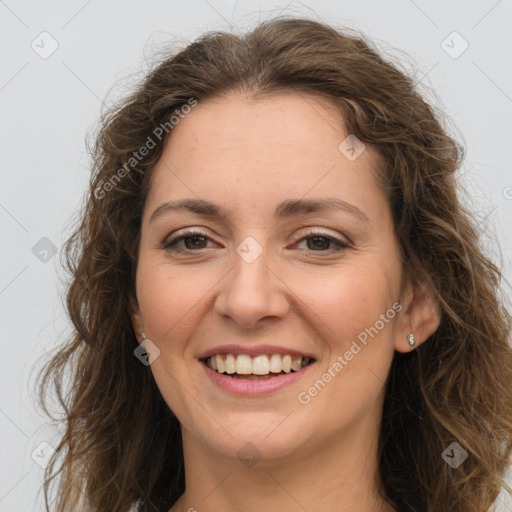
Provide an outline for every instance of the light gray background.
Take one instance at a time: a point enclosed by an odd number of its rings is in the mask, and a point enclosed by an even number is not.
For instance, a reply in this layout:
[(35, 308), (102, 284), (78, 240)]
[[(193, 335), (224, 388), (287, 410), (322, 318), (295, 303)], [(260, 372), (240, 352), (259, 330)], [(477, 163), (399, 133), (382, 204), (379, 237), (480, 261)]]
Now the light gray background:
[[(54, 443), (54, 435), (33, 404), (34, 366), (43, 353), (63, 338), (70, 328), (62, 306), (63, 287), (58, 255), (45, 254), (40, 239), (47, 236), (59, 251), (69, 231), (68, 224), (77, 210), (88, 179), (88, 158), (83, 140), (98, 120), (101, 104), (122, 95), (122, 88), (108, 91), (122, 79), (145, 69), (145, 57), (170, 40), (185, 44), (206, 30), (251, 27), (257, 20), (281, 13), (304, 15), (339, 22), (372, 36), (386, 54), (400, 59), (422, 84), (433, 89), (430, 98), (450, 116), (450, 132), (463, 141), (468, 153), (462, 171), (470, 195), (468, 203), (486, 232), (498, 239), (499, 245), (488, 243), (509, 281), (512, 276), (511, 251), (512, 189), (511, 154), (512, 82), (511, 63), (512, 45), (512, 0), (453, 1), (437, 0), (350, 1), (280, 2), (268, 1), (190, 0), (186, 2), (101, 0), (43, 1), (0, 0), (1, 65), (0, 70), (0, 166), (1, 170), (0, 209), (2, 260), (0, 272), (0, 300), (2, 343), (0, 402), (0, 512), (42, 511), (42, 469), (30, 455), (43, 442)], [(56, 52), (44, 59), (30, 45), (37, 47), (40, 53), (51, 49), (52, 38), (59, 44)], [(512, 511), (511, 498), (501, 497), (499, 511)], [(458, 57), (466, 40), (470, 47)], [(51, 36), (40, 36), (46, 30)]]

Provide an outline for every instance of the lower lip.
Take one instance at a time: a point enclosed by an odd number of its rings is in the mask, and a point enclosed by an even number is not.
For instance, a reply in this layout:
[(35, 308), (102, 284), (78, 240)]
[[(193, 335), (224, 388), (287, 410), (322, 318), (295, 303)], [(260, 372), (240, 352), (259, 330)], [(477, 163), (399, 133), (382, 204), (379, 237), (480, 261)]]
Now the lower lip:
[(203, 362), (201, 362), (202, 367), (212, 382), (224, 390), (236, 395), (245, 396), (256, 396), (269, 395), (295, 383), (302, 378), (315, 363), (311, 363), (300, 370), (292, 373), (281, 375), (267, 379), (261, 380), (248, 380), (230, 377), (224, 374), (221, 374), (211, 369)]

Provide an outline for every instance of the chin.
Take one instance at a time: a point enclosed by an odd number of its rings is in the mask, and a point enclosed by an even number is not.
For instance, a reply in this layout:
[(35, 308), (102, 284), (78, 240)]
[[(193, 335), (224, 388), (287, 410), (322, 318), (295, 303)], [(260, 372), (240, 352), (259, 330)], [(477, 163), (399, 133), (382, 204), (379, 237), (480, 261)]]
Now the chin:
[[(308, 429), (294, 418), (292, 422), (285, 418), (287, 414), (271, 413), (249, 413), (242, 415), (230, 415), (225, 417), (226, 421), (221, 428), (217, 423), (213, 422), (205, 428), (206, 424), (202, 422), (201, 427), (194, 429), (195, 435), (202, 438), (202, 443), (206, 444), (212, 452), (223, 458), (240, 460), (241, 462), (258, 460), (262, 463), (268, 460), (276, 460), (285, 458), (303, 449), (308, 440), (314, 438), (313, 432), (308, 434)], [(295, 415), (291, 413), (289, 417), (291, 418)]]

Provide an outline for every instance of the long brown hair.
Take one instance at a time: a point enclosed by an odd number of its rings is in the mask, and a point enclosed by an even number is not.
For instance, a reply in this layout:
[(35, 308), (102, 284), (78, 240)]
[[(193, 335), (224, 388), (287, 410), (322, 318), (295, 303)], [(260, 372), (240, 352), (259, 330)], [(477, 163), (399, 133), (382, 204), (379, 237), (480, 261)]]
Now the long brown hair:
[[(56, 391), (65, 415), (63, 436), (46, 471), (44, 489), (48, 510), (51, 483), (58, 484), (55, 512), (77, 511), (83, 503), (90, 511), (126, 512), (138, 501), (140, 510), (166, 512), (184, 491), (184, 466), (179, 423), (163, 399), (149, 369), (133, 353), (138, 344), (130, 319), (130, 302), (135, 300), (135, 275), (142, 213), (152, 169), (160, 156), (167, 136), (172, 136), (172, 115), (177, 123), (186, 106), (237, 89), (253, 97), (285, 91), (321, 95), (342, 108), (346, 130), (376, 149), (382, 161), (378, 179), (390, 199), (405, 272), (428, 281), (442, 312), (441, 325), (430, 339), (408, 354), (395, 353), (387, 382), (378, 454), (383, 496), (400, 511), (435, 512), (442, 510), (481, 512), (490, 508), (503, 486), (510, 490), (503, 479), (512, 449), (512, 350), (509, 344), (511, 319), (500, 293), (501, 271), (485, 256), (472, 218), (459, 202), (457, 173), (463, 158), (463, 148), (443, 129), (439, 113), (422, 98), (413, 80), (386, 59), (362, 36), (312, 20), (280, 17), (262, 23), (245, 36), (213, 31), (157, 64), (132, 94), (105, 114), (93, 149), (93, 175), (80, 222), (65, 247), (66, 265), (72, 279), (67, 292), (67, 307), (75, 333), (40, 369), (40, 399), (47, 413), (45, 402), (50, 384)], [(456, 441), (469, 457), (455, 469), (443, 460), (443, 452)], [(152, 139), (152, 147), (142, 159), (133, 156)]]

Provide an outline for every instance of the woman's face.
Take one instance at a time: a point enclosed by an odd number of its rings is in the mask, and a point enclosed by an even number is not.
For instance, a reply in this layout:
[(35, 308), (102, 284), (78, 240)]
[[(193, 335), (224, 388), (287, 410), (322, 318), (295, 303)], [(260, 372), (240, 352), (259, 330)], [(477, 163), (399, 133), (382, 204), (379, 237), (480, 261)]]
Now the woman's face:
[[(378, 167), (376, 152), (368, 145), (364, 149), (343, 130), (340, 113), (324, 99), (293, 93), (254, 100), (235, 93), (200, 103), (174, 127), (153, 176), (144, 211), (136, 282), (138, 305), (132, 321), (160, 351), (150, 367), (162, 395), (181, 422), (184, 442), (200, 445), (223, 457), (275, 458), (336, 449), (342, 442), (359, 451), (370, 438), (375, 439), (382, 411), (384, 386), (395, 349), (407, 351), (405, 311), (400, 301), (401, 265), (389, 204), (371, 172)], [(218, 373), (223, 364), (240, 377)], [(186, 200), (191, 208), (173, 206)]]

